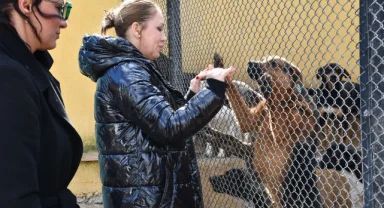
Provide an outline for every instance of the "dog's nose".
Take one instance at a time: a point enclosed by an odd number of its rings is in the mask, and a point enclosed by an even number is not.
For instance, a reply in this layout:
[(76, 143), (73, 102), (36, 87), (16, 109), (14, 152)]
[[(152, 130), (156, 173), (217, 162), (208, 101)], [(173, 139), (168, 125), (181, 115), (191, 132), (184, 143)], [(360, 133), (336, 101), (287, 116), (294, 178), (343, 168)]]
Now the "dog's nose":
[(334, 75), (331, 75), (330, 77), (330, 81), (333, 82), (339, 81), (338, 80), (338, 76)]
[(264, 84), (265, 84), (269, 85), (272, 79), (270, 75), (264, 74), (261, 78), (261, 79), (263, 83)]
[(260, 77), (260, 64), (257, 62), (249, 61), (248, 64), (247, 72), (250, 78), (256, 80)]

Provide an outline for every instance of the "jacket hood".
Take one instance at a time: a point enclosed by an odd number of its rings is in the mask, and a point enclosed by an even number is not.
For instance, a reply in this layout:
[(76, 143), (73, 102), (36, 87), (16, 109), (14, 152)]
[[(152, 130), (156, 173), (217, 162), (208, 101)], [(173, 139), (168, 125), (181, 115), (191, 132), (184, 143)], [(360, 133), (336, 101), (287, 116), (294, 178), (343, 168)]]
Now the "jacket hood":
[(80, 69), (82, 74), (88, 77), (92, 80), (96, 82), (99, 77), (106, 72), (109, 68), (122, 62), (138, 61), (140, 62), (147, 63), (151, 62), (151, 61), (143, 57), (143, 55), (127, 40), (123, 38), (117, 37), (94, 35), (85, 35), (83, 38), (83, 44), (80, 49), (79, 54), (79, 63)]

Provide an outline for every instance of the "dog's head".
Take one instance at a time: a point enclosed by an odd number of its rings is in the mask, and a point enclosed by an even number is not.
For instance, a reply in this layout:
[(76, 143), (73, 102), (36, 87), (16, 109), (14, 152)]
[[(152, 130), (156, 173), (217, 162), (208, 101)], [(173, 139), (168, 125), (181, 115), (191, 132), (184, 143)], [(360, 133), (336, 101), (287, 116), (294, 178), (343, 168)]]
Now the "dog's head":
[(284, 58), (277, 56), (269, 56), (263, 58), (259, 61), (249, 61), (248, 64), (247, 71), (250, 78), (256, 80), (259, 85), (262, 92), (267, 99), (271, 97), (271, 96), (276, 97), (279, 99), (290, 99), (293, 94), (297, 94), (301, 90), (303, 86), (301, 70), (296, 66)]
[(342, 80), (343, 78), (344, 77), (350, 79), (351, 77), (348, 71), (339, 65), (335, 63), (330, 63), (317, 69), (316, 78), (320, 80), (321, 78), (322, 83), (328, 88), (334, 88), (334, 84)]

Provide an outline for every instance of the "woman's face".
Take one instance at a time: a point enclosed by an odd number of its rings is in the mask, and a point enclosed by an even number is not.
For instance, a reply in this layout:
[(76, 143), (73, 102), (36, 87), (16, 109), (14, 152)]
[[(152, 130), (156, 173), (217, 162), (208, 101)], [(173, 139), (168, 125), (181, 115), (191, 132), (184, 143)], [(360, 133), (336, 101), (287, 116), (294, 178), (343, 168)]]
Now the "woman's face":
[(157, 59), (160, 55), (160, 53), (164, 47), (164, 44), (167, 38), (166, 37), (164, 31), (164, 19), (162, 14), (160, 10), (158, 8), (155, 14), (154, 14), (152, 18), (148, 20), (145, 24), (145, 26), (142, 30), (140, 36), (139, 50), (144, 56), (145, 57), (151, 60), (153, 60)]
[[(34, 12), (36, 16), (35, 18), (33, 14), (30, 18), (33, 25), (35, 25), (41, 40), (37, 46), (37, 50), (48, 50), (56, 48), (56, 41), (59, 39), (61, 30), (67, 27), (67, 21), (59, 17), (61, 16), (60, 10), (64, 4), (64, 0), (43, 0), (38, 6), (41, 12), (46, 15), (55, 16), (49, 18), (41, 16), (37, 10), (36, 12), (36, 7)], [(38, 20), (40, 21), (41, 25), (39, 24)]]

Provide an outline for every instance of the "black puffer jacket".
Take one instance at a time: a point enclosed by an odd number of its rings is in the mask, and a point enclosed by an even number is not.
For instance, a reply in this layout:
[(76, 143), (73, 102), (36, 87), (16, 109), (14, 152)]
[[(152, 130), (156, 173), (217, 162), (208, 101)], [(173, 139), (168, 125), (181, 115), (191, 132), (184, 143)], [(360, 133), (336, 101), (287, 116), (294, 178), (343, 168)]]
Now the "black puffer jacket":
[(95, 36), (84, 36), (79, 56), (79, 60), (82, 73), (98, 83), (95, 95), (96, 136), (99, 155), (101, 178), (103, 185), (103, 196), (105, 207), (203, 207), (202, 191), (194, 148), (191, 137), (207, 124), (223, 105), (223, 99), (210, 89), (203, 89), (190, 100), (186, 102), (181, 94), (167, 83), (156, 69), (153, 62), (143, 57), (137, 49), (124, 38)]

